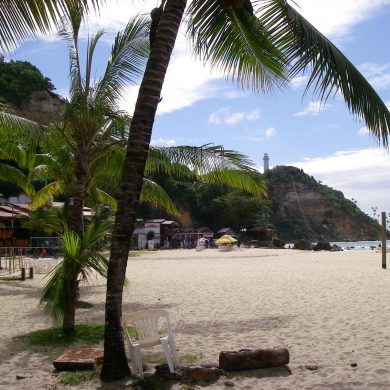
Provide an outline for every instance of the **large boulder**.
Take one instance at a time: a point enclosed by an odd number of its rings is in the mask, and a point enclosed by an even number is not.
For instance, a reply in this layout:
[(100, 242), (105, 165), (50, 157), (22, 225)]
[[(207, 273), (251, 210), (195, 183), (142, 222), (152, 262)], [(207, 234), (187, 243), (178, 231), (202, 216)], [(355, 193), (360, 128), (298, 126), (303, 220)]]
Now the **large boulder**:
[(332, 247), (330, 243), (328, 242), (317, 242), (317, 243), (313, 248), (314, 251), (321, 251), (323, 250), (328, 251), (332, 250)]
[(311, 250), (311, 245), (310, 241), (302, 239), (294, 243), (293, 249), (306, 250)]
[(285, 241), (278, 238), (273, 238), (273, 245), (278, 248), (284, 248), (285, 246)]

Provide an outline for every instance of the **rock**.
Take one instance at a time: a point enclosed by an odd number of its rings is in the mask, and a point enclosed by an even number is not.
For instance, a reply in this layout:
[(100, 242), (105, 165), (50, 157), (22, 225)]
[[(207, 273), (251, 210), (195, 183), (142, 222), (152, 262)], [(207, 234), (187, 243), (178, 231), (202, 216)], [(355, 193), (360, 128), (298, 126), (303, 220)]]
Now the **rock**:
[(309, 250), (311, 249), (311, 245), (310, 241), (302, 239), (294, 243), (293, 249), (305, 250)]
[(285, 241), (277, 238), (274, 238), (273, 241), (272, 240), (274, 246), (278, 248), (284, 248), (285, 246)]
[(225, 382), (224, 380), (224, 385), (227, 387), (235, 387), (235, 385), (233, 381), (227, 380)]
[(285, 365), (289, 363), (289, 351), (285, 348), (270, 348), (268, 349), (258, 349), (254, 350), (244, 349), (237, 351), (221, 351), (219, 357), (219, 365), (223, 370), (230, 371), (236, 371), (263, 368), (277, 367)]
[(163, 379), (181, 380), (183, 376), (181, 371), (177, 370), (175, 373), (171, 373), (169, 370), (168, 364), (161, 364), (155, 366), (155, 371), (154, 375), (158, 377), (165, 378)]
[(343, 249), (339, 246), (335, 244), (333, 244), (331, 250), (332, 251), (343, 251)]
[(351, 363), (350, 366), (354, 368), (358, 367), (357, 366), (357, 363)]
[(331, 244), (328, 242), (318, 242), (313, 248), (314, 251), (323, 251), (321, 250), (330, 251), (332, 249)]
[(308, 370), (313, 371), (318, 370), (318, 365), (314, 364), (308, 364), (304, 365), (304, 368)]
[(16, 379), (19, 380), (25, 379), (28, 377), (26, 375), (16, 374)]
[(48, 125), (52, 123), (59, 123), (61, 115), (61, 113), (65, 107), (65, 101), (58, 97), (54, 96), (50, 94), (46, 91), (31, 91), (30, 100), (22, 104), (22, 106), (17, 108), (17, 114), (26, 118), (37, 122), (41, 124)]

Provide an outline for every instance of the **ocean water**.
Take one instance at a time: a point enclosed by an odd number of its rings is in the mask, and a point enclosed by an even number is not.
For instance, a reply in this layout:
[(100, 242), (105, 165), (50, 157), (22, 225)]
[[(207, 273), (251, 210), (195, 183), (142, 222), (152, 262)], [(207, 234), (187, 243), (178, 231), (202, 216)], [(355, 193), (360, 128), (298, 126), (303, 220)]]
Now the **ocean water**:
[[(336, 245), (345, 250), (366, 250), (379, 249), (381, 244), (381, 240), (377, 240), (375, 241), (360, 241), (338, 242), (330, 242), (331, 245)], [(289, 243), (285, 245), (286, 248), (290, 247), (291, 248), (293, 247), (294, 243)], [(386, 240), (386, 247), (390, 249), (390, 240)], [(317, 243), (316, 242), (312, 242), (313, 246)]]
[[(365, 241), (345, 242), (331, 242), (332, 246), (334, 243), (343, 249), (367, 249), (369, 250), (373, 248), (371, 247), (375, 247), (375, 249), (379, 249), (381, 243), (380, 239), (376, 241)], [(390, 240), (386, 240), (386, 247), (390, 247)]]

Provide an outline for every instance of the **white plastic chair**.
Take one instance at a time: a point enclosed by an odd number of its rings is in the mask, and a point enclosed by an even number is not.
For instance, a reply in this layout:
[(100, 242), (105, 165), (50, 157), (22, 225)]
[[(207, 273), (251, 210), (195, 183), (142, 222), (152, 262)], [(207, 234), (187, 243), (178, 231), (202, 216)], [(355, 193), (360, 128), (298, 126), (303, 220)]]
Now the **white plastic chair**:
[[(124, 331), (127, 337), (131, 361), (131, 366), (133, 371), (137, 371), (142, 379), (144, 377), (141, 354), (141, 347), (143, 348), (161, 344), (163, 351), (171, 373), (175, 372), (173, 363), (169, 349), (170, 349), (176, 365), (179, 365), (179, 358), (177, 352), (176, 346), (170, 324), (168, 312), (161, 309), (152, 309), (134, 313), (126, 317), (123, 322)], [(133, 326), (138, 334), (138, 340), (132, 339), (129, 335), (127, 329), (128, 326)], [(161, 329), (162, 322), (165, 323), (165, 328), (166, 334), (162, 336), (159, 332)]]

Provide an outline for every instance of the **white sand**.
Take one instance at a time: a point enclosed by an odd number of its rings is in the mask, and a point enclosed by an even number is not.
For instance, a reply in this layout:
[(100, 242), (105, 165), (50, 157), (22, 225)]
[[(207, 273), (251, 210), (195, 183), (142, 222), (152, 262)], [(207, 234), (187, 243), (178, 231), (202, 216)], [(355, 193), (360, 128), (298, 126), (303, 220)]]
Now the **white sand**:
[[(224, 377), (206, 387), (212, 389), (224, 389), (226, 380), (231, 380), (237, 389), (382, 389), (390, 389), (390, 281), (390, 272), (381, 268), (381, 255), (373, 251), (309, 252), (286, 250), (250, 249), (228, 252), (207, 249), (201, 252), (193, 250), (175, 250), (145, 253), (141, 256), (129, 259), (127, 275), (131, 283), (124, 295), (124, 312), (161, 307), (169, 310), (180, 354), (195, 354), (201, 356), (201, 362), (217, 362), (220, 350), (248, 348), (287, 347), (290, 353), (289, 371), (285, 368), (278, 368), (243, 372), (231, 378)], [(60, 350), (23, 351), (23, 344), (13, 337), (50, 326), (51, 322), (37, 307), (38, 296), (43, 283), (40, 276), (33, 280), (22, 282), (0, 282), (1, 305), (0, 346), (0, 389), (62, 389), (58, 376), (53, 370), (52, 362)], [(81, 288), (81, 299), (95, 304), (92, 309), (78, 310), (77, 321), (103, 322), (105, 290), (104, 281), (96, 278), (95, 284)], [(84, 389), (100, 388), (100, 383), (96, 382), (78, 387)], [(311, 372), (305, 365), (315, 365), (319, 368)], [(25, 379), (16, 379), (16, 375), (23, 375)]]

